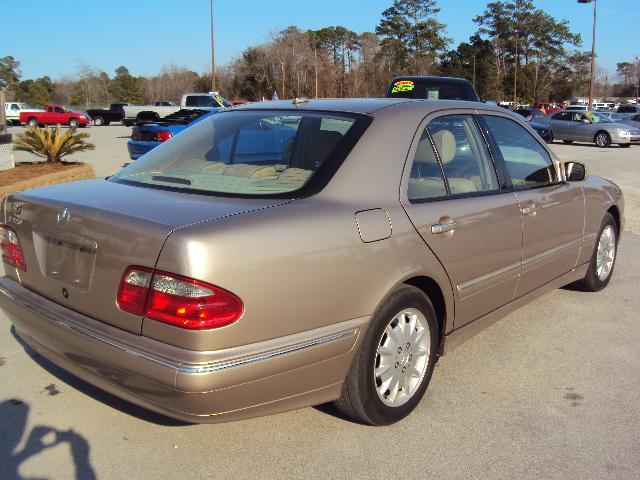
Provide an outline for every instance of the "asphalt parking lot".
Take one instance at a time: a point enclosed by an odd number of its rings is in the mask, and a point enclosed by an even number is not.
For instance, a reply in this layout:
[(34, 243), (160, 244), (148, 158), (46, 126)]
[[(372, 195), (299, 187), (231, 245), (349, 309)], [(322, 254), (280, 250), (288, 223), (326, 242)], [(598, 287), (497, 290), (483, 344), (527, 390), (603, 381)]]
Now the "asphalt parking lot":
[[(583, 161), (592, 173), (613, 179), (625, 192), (627, 222), (614, 277), (606, 290), (595, 295), (559, 288), (503, 319), (438, 361), (429, 390), (414, 414), (398, 424), (381, 428), (363, 427), (340, 418), (327, 407), (312, 408), (246, 421), (216, 425), (184, 425), (156, 416), (89, 386), (47, 362), (24, 345), (14, 333), (7, 318), (0, 312), (0, 478), (10, 480), (21, 478), (127, 478), (136, 479), (193, 478), (270, 479), (296, 478), (591, 479), (640, 479), (640, 297), (637, 293), (640, 259), (640, 147), (600, 149), (590, 145), (552, 145), (561, 160)], [(97, 148), (76, 157), (92, 163), (98, 177), (111, 174), (127, 161), (126, 143), (130, 128), (114, 125), (86, 129)], [(29, 160), (28, 154), (17, 152), (16, 160)]]

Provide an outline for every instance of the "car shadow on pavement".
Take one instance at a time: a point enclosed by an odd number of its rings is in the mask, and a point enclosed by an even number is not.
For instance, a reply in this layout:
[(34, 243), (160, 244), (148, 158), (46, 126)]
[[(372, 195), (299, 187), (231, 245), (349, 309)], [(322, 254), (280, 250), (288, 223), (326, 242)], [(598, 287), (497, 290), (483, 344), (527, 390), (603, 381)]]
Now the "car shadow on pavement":
[[(0, 437), (0, 464), (2, 480), (20, 480), (26, 478), (20, 475), (19, 470), (22, 464), (46, 450), (67, 443), (72, 458), (76, 479), (93, 480), (97, 478), (94, 470), (90, 462), (90, 445), (84, 437), (71, 429), (64, 431), (43, 425), (36, 425), (27, 433), (27, 421), (30, 408), (28, 404), (18, 399), (13, 398), (0, 402), (0, 425), (2, 425), (2, 433)], [(17, 447), (22, 444), (22, 449)]]
[(86, 382), (54, 364), (41, 355), (28, 345), (19, 335), (14, 326), (11, 326), (11, 334), (15, 339), (23, 348), (29, 357), (35, 361), (38, 365), (64, 383), (90, 397), (110, 407), (118, 410), (126, 414), (148, 422), (163, 426), (186, 426), (191, 424), (169, 418), (138, 406), (117, 397)]

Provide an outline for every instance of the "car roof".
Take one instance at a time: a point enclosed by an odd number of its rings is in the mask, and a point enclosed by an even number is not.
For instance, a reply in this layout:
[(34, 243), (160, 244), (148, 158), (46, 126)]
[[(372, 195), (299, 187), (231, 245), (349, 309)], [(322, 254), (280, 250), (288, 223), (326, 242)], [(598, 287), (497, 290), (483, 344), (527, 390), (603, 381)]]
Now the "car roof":
[(305, 99), (296, 101), (288, 100), (257, 102), (234, 107), (227, 111), (248, 110), (292, 110), (341, 112), (346, 113), (375, 114), (391, 107), (404, 108), (408, 109), (413, 108), (419, 109), (425, 112), (447, 109), (479, 109), (503, 112), (504, 109), (483, 103), (459, 100), (434, 100), (399, 98), (348, 98), (343, 99)]

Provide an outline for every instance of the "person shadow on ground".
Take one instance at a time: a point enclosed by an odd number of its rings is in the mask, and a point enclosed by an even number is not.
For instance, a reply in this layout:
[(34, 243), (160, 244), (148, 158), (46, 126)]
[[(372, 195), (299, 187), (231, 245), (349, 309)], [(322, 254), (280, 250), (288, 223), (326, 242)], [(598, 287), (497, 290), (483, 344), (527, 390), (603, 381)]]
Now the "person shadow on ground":
[(84, 437), (71, 429), (64, 431), (42, 425), (35, 426), (30, 431), (22, 448), (18, 448), (26, 434), (29, 406), (21, 400), (15, 399), (11, 399), (0, 402), (0, 473), (2, 480), (34, 480), (46, 477), (25, 477), (20, 475), (19, 470), (21, 464), (47, 450), (62, 444), (68, 444), (74, 466), (76, 479), (93, 480), (97, 478), (89, 458), (90, 445)]

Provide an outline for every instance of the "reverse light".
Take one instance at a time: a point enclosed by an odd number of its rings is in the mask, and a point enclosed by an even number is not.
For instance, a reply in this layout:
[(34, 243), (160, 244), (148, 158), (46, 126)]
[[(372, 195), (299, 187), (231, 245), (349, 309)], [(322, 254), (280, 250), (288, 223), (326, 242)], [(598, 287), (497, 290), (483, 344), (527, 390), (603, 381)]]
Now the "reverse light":
[(5, 225), (0, 225), (0, 250), (2, 254), (2, 260), (9, 265), (17, 268), (23, 271), (26, 271), (26, 263), (24, 257), (17, 235), (13, 229)]
[(173, 136), (171, 132), (168, 130), (161, 130), (157, 132), (156, 137), (157, 141), (162, 142), (169, 140)]
[(195, 279), (142, 267), (130, 267), (124, 272), (117, 296), (117, 304), (121, 310), (189, 330), (200, 330), (216, 328), (231, 324), (240, 318), (244, 309), (242, 302), (236, 295), (223, 289)]

